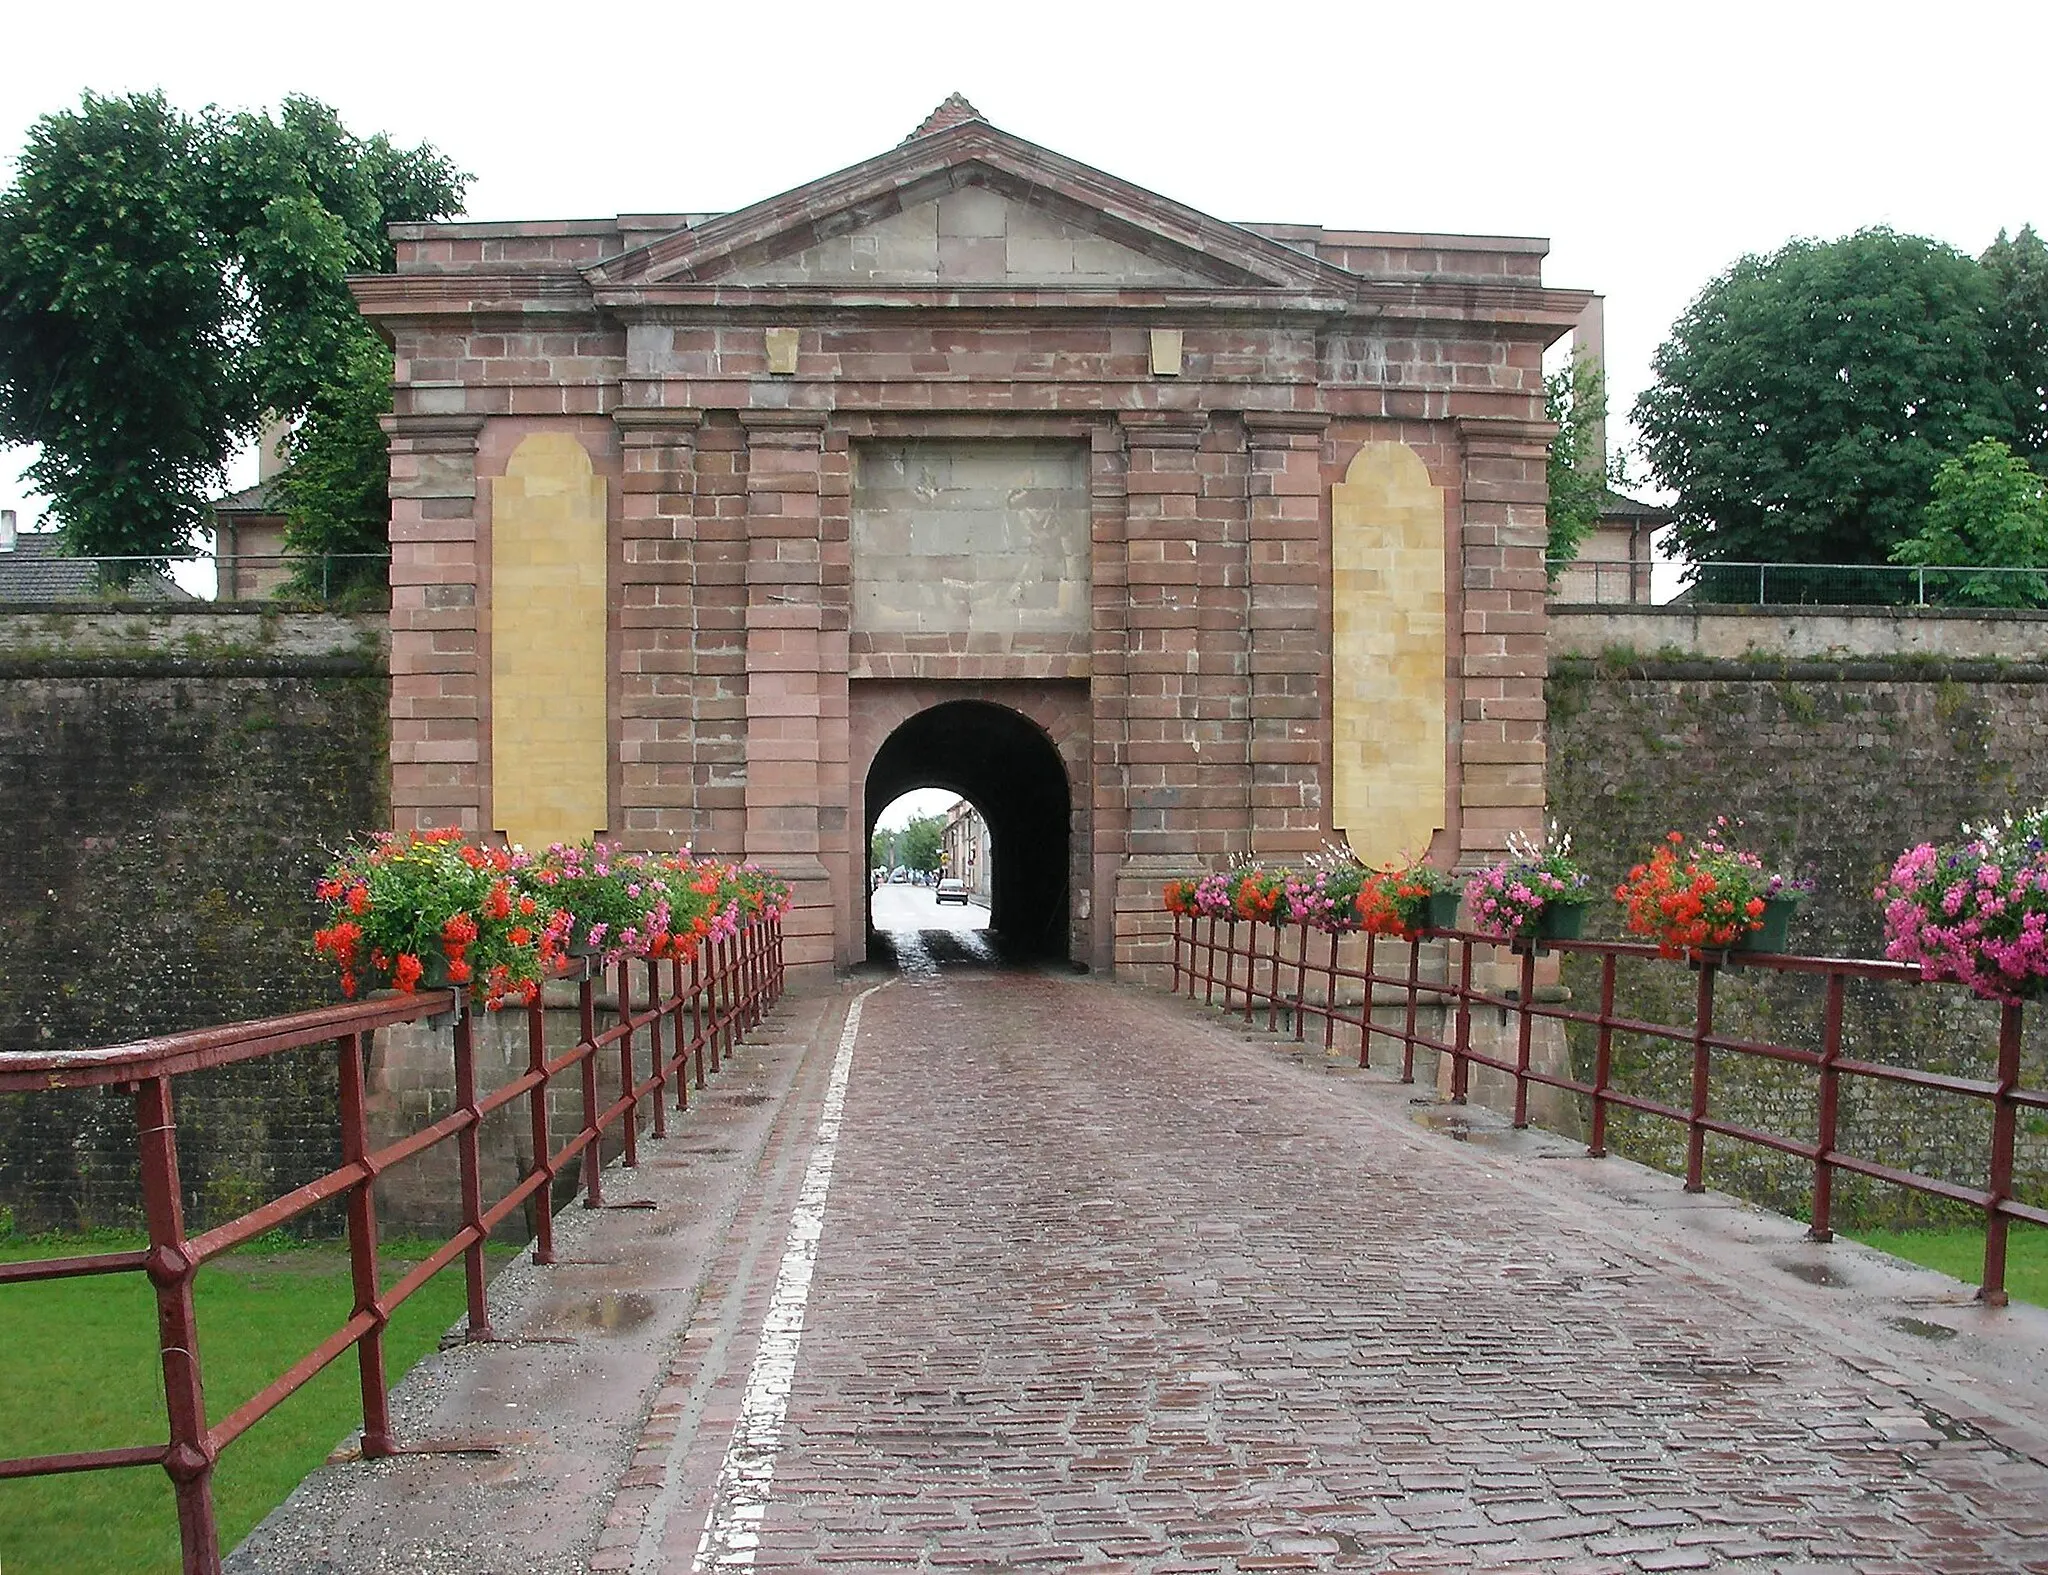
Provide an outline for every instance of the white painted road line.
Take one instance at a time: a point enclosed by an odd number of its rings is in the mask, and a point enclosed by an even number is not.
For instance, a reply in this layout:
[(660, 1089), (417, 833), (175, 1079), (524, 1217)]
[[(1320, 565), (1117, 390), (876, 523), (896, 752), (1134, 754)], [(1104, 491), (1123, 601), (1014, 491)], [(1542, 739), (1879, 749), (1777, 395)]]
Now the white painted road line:
[[(692, 1567), (695, 1572), (753, 1567), (797, 1365), (805, 1314), (836, 1155), (843, 1108), (863, 1003), (878, 985), (858, 995), (850, 1005), (827, 1088), (817, 1134), (793, 1214), (783, 1257), (732, 1437), (723, 1460), (711, 1508)], [(635, 1571), (654, 1568), (644, 1540)]]

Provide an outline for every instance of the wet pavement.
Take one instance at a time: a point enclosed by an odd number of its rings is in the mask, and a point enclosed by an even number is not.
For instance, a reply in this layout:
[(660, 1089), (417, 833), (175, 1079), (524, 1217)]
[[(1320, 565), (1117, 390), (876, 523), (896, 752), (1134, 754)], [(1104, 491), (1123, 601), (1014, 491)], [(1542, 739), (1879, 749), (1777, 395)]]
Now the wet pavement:
[[(325, 1538), (272, 1534), (299, 1562), (258, 1557), (244, 1569), (704, 1569), (1213, 1571), (1486, 1569), (1585, 1574), (1694, 1569), (1836, 1575), (2048, 1569), (2048, 1321), (2038, 1309), (1977, 1307), (1962, 1286), (1848, 1244), (1808, 1245), (1795, 1224), (1538, 1133), (1509, 1133), (1485, 1113), (1414, 1104), (1418, 1089), (1343, 1069), (1156, 993), (1003, 961), (975, 931), (901, 931), (891, 943), (899, 968), (866, 970), (835, 997), (785, 1005), (744, 1091), (760, 1103), (692, 1113), (633, 1179), (659, 1208), (585, 1216), (588, 1271), (533, 1270), (506, 1292), (500, 1327), (577, 1342), (447, 1353), (437, 1404), (409, 1403), (412, 1425), (455, 1430), (490, 1404), (516, 1407), (523, 1429), (483, 1464), (428, 1460), (330, 1468), (302, 1496), (381, 1475), (381, 1494), (353, 1500), (397, 1552), (376, 1563), (331, 1510)], [(414, 1523), (439, 1512), (466, 1516), (451, 1559)]]

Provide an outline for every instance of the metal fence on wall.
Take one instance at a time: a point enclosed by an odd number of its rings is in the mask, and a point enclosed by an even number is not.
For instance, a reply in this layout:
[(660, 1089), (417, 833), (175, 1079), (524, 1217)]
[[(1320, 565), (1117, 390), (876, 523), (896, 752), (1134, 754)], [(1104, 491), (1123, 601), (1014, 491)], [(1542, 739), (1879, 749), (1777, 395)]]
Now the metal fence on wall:
[[(2048, 569), (2019, 567), (1974, 567), (1742, 562), (1690, 563), (1577, 559), (1551, 561), (1554, 600), (1576, 603), (1620, 604), (1678, 600), (1715, 605), (1770, 606), (1888, 606), (2048, 608)], [(1675, 575), (1675, 588), (1663, 583)]]
[(0, 551), (0, 604), (27, 605), (143, 602), (164, 604), (284, 600), (323, 603), (345, 598), (388, 596), (388, 554), (278, 554), (197, 552), (166, 557), (73, 557), (54, 551), (54, 535), (18, 535), (14, 547)]

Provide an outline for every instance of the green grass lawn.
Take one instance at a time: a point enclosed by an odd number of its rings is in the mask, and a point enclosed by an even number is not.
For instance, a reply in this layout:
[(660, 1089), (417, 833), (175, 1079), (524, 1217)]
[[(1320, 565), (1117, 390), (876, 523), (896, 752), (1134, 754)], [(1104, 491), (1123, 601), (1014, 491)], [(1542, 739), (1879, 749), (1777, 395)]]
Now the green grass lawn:
[[(153, 1292), (140, 1272), (0, 1288), (0, 1457), (160, 1443), (166, 1438)], [(345, 1249), (326, 1245), (243, 1249), (201, 1269), (195, 1285), (209, 1418), (217, 1423), (343, 1322), (354, 1304)], [(165, 1472), (154, 1466), (0, 1482), (0, 1569), (10, 1575), (177, 1575), (180, 1565), (174, 1501)], [(351, 1351), (226, 1449), (213, 1477), (223, 1550), (233, 1546), (361, 1421), (357, 1363)], [(387, 1377), (394, 1384), (464, 1312), (464, 1290), (459, 1260), (399, 1308), (386, 1337)], [(15, 1260), (138, 1247), (141, 1238), (96, 1235), (89, 1240), (0, 1238), (0, 1259)], [(387, 1284), (423, 1253), (396, 1243), (381, 1260)]]
[[(1860, 1230), (1853, 1233), (1854, 1239), (1874, 1248), (1975, 1285), (1981, 1282), (1984, 1246), (1984, 1227), (1974, 1225), (1908, 1230)], [(2048, 1231), (2017, 1223), (2009, 1229), (2006, 1282), (2008, 1293), (2014, 1299), (2048, 1306)]]

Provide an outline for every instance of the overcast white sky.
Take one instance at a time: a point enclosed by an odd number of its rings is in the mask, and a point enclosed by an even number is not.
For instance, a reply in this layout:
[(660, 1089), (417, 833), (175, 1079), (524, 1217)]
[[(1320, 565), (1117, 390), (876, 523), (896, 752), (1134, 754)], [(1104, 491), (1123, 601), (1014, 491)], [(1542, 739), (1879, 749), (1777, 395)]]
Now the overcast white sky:
[[(1883, 3), (1465, 3), (1119, 6), (1107, 3), (666, 5), (588, 8), (438, 1), (405, 7), (94, 3), (9, 9), (0, 25), (0, 153), (11, 158), (36, 115), (76, 105), (80, 93), (162, 88), (177, 105), (268, 106), (293, 90), (330, 101), (354, 131), (434, 142), (474, 174), (468, 212), (479, 219), (540, 218), (740, 207), (893, 146), (949, 91), (960, 90), (999, 126), (1226, 219), (1549, 237), (1546, 281), (1605, 294), (1612, 404), (1625, 412), (1669, 323), (1704, 283), (1742, 253), (1879, 223), (1933, 236), (1976, 254), (2003, 228), (2048, 225), (2042, 170), (2041, 70), (2048, 3), (1959, 0), (1938, 7)], [(0, 504), (40, 513), (16, 475), (27, 456), (0, 451)]]

